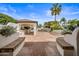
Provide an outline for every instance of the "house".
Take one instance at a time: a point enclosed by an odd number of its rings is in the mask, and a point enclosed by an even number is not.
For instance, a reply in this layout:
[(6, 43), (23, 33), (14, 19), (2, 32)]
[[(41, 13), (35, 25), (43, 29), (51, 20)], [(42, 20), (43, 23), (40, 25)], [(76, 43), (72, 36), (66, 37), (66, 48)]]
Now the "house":
[(21, 20), (17, 20), (17, 24), (21, 25), (20, 26), (20, 30), (24, 32), (25, 36), (26, 35), (29, 34), (27, 35), (33, 34), (31, 35), (36, 35), (37, 31), (38, 22), (36, 21), (25, 19), (19, 19)]

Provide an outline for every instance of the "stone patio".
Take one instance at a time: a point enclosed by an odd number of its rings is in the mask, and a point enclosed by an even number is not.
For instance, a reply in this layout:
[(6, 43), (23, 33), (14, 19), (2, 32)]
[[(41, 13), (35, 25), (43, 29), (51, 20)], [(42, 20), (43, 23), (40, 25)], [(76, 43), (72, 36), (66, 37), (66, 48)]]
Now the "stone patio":
[(38, 32), (36, 36), (28, 35), (24, 36), (26, 37), (25, 44), (23, 48), (21, 50), (17, 55), (18, 56), (59, 56), (60, 55), (57, 50), (56, 45), (56, 38), (62, 36), (60, 35), (51, 35), (50, 33), (46, 32)]

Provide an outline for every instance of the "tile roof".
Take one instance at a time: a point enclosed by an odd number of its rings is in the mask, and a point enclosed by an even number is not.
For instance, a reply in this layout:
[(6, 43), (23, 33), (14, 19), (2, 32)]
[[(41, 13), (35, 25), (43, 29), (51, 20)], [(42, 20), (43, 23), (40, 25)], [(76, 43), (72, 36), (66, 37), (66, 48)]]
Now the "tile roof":
[(27, 19), (21, 19), (16, 21), (18, 22), (16, 23), (37, 23), (39, 22)]

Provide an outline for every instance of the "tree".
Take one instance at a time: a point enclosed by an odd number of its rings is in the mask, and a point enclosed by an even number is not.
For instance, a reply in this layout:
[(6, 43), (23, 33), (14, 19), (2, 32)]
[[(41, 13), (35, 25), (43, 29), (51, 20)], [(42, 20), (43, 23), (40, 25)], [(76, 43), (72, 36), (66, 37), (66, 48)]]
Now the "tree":
[(51, 28), (52, 26), (53, 30), (58, 30), (62, 29), (60, 25), (59, 26), (59, 22), (55, 21), (52, 21), (51, 24)]
[(56, 15), (59, 15), (61, 11), (61, 5), (57, 3), (53, 4), (53, 7), (51, 9), (51, 15), (53, 16), (54, 14), (55, 18), (55, 22), (56, 20)]
[(66, 19), (64, 17), (62, 18), (61, 18), (60, 22), (62, 25), (64, 27), (66, 23)]
[(0, 24), (7, 24), (9, 22), (15, 23), (17, 21), (15, 19), (10, 16), (9, 16), (5, 14), (0, 13)]
[(59, 26), (59, 22), (55, 21), (49, 21), (51, 22), (46, 22), (44, 25), (47, 27), (51, 28), (53, 30), (57, 30), (62, 29), (60, 25)]
[(77, 27), (79, 27), (79, 20), (77, 20)]
[(77, 25), (77, 19), (72, 19), (74, 20), (70, 20), (69, 19), (68, 24), (73, 26)]
[(42, 24), (39, 24), (38, 27), (41, 28), (42, 26)]
[(51, 27), (51, 22), (45, 22), (44, 25), (44, 27), (49, 28)]
[(74, 20), (69, 20), (68, 23), (68, 27), (67, 25), (68, 29), (69, 30), (73, 31), (78, 25), (78, 21), (79, 22), (77, 19), (72, 19)]

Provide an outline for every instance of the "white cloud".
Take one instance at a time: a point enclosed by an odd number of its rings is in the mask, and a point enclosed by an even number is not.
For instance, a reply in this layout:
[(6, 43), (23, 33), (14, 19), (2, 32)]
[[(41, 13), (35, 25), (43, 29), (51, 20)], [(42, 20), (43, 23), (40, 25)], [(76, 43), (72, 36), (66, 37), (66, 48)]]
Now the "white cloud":
[(4, 7), (0, 7), (0, 10), (3, 11), (7, 12), (8, 10), (8, 8)]
[(3, 12), (2, 13), (6, 14), (15, 18), (16, 18), (16, 19), (20, 17), (17, 13), (16, 9), (15, 9), (11, 6), (10, 5), (7, 7), (7, 11)]
[(18, 14), (14, 13), (4, 12), (0, 12), (2, 13), (10, 16), (16, 19), (20, 18), (20, 16)]
[(79, 9), (77, 7), (73, 6), (71, 6), (67, 7), (69, 6), (65, 7), (61, 10), (61, 14), (64, 15), (68, 15), (69, 16), (79, 14)]
[[(0, 7), (0, 12), (11, 16), (14, 15), (18, 15), (17, 14), (15, 9), (9, 5), (8, 7), (4, 6)], [(16, 16), (16, 17), (17, 17), (18, 16)]]
[[(51, 14), (51, 12), (52, 11), (48, 10), (44, 12), (45, 13), (41, 15), (34, 13), (30, 13), (28, 19), (35, 20), (36, 21), (40, 21), (38, 22), (43, 23), (49, 21), (53, 21), (54, 19)], [(44, 18), (44, 16), (45, 16), (45, 17)]]
[(15, 9), (9, 5), (8, 7), (2, 6), (1, 8), (0, 6), (0, 11), (4, 12), (8, 12), (11, 11), (12, 13), (16, 13), (16, 9)]
[(33, 13), (29, 14), (29, 17), (33, 19), (38, 19), (39, 18), (37, 14)]
[(51, 11), (49, 10), (46, 11), (46, 16), (49, 16), (47, 17), (51, 16)]
[(14, 13), (16, 13), (16, 9), (13, 8), (13, 7), (9, 5), (9, 10), (13, 12)]
[[(18, 14), (18, 19), (28, 19), (36, 21), (38, 21), (38, 17), (37, 14), (33, 13), (29, 13), (31, 14), (19, 16)], [(27, 17), (26, 18), (26, 16), (27, 16)]]
[(75, 11), (77, 12), (70, 13), (73, 15), (79, 14), (79, 11)]

